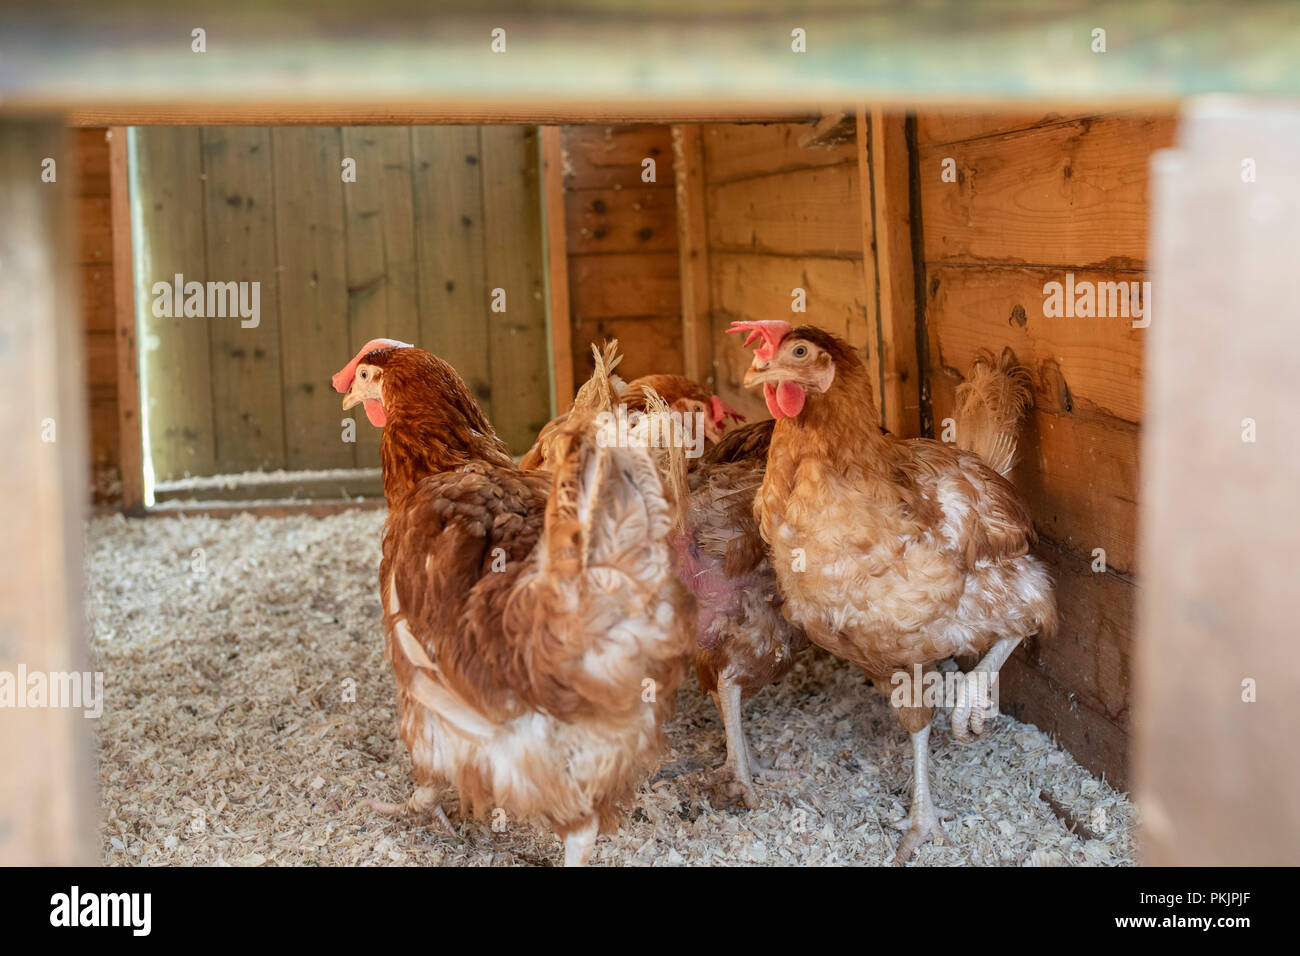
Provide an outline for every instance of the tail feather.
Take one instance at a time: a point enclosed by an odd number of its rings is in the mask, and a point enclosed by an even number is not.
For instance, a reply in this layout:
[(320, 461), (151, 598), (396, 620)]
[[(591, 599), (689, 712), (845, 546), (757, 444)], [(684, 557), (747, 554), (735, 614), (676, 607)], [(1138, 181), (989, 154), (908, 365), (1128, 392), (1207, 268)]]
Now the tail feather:
[(1006, 478), (1015, 464), (1020, 426), (1033, 401), (1032, 382), (1029, 370), (1018, 363), (1013, 351), (1007, 346), (996, 361), (990, 352), (983, 350), (973, 363), (967, 380), (957, 388), (955, 417), (958, 446), (976, 453), (991, 467)]

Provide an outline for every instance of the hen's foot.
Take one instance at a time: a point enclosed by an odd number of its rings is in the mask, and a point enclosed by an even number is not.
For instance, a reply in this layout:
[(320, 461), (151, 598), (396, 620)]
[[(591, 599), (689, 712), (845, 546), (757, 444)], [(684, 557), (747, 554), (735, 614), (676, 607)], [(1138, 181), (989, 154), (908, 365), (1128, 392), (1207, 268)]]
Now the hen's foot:
[(922, 844), (931, 840), (941, 844), (944, 842), (944, 832), (941, 825), (941, 820), (951, 820), (954, 816), (954, 812), (936, 807), (928, 799), (921, 801), (914, 801), (907, 816), (892, 822), (891, 826), (904, 832), (893, 861), (893, 865), (904, 865)]
[(460, 836), (453, 827), (447, 815), (438, 802), (438, 791), (430, 787), (419, 787), (409, 800), (400, 804), (395, 804), (374, 800), (369, 801), (371, 808), (381, 814), (393, 817), (430, 813), (443, 831), (456, 841), (460, 841)]
[(776, 782), (802, 779), (808, 775), (802, 771), (774, 769), (769, 765), (751, 756), (751, 764), (754, 776)]
[(759, 808), (759, 801), (751, 780), (741, 773), (731, 764), (725, 764), (715, 772), (707, 789), (711, 804), (717, 809), (721, 809), (742, 804), (746, 809), (753, 810)]
[(953, 735), (962, 743), (970, 743), (985, 732), (988, 719), (996, 714), (991, 695), (992, 684), (997, 678), (998, 674), (977, 670), (973, 670), (961, 676), (957, 684), (957, 698), (951, 713), (951, 724)]

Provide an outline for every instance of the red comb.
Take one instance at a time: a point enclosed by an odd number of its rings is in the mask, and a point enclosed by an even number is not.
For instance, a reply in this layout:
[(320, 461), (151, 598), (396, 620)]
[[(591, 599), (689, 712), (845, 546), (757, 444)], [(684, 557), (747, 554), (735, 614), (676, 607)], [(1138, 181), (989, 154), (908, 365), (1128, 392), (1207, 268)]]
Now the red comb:
[(770, 361), (775, 355), (781, 341), (792, 329), (790, 323), (780, 320), (765, 320), (763, 321), (734, 321), (726, 331), (728, 333), (746, 331), (750, 333), (743, 344), (747, 347), (760, 337), (763, 343), (755, 349), (755, 356), (763, 361)]
[(392, 339), (379, 338), (368, 341), (350, 362), (341, 370), (332, 377), (332, 384), (337, 393), (346, 393), (350, 388), (357, 368), (363, 357), (371, 352), (381, 348), (398, 348), (413, 347), (409, 344)]
[(718, 395), (712, 395), (710, 401), (711, 417), (714, 425), (719, 428), (723, 428), (726, 418), (729, 416), (735, 420), (741, 422), (745, 421), (745, 416), (729, 406)]

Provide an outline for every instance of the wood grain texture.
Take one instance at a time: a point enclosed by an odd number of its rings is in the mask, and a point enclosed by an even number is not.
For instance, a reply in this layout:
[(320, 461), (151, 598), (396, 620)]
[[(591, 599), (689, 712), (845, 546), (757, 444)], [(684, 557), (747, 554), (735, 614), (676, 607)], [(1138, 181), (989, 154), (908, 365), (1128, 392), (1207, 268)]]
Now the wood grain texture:
[[(1141, 421), (1143, 351), (1146, 329), (1133, 327), (1131, 319), (1122, 317), (1088, 318), (1044, 315), (1044, 287), (1049, 282), (1065, 282), (1065, 271), (1000, 267), (952, 267), (932, 265), (927, 268), (927, 317), (932, 363), (936, 368), (949, 367), (963, 374), (980, 349), (1000, 350), (1005, 344), (1012, 348), (1021, 362), (1036, 370), (1054, 364), (1054, 404), (1111, 416), (1133, 423)], [(1150, 275), (1139, 272), (1099, 272), (1070, 269), (1077, 283), (1128, 283), (1149, 281)]]
[(595, 320), (581, 320), (575, 328), (575, 353), (582, 348), (586, 349), (585, 358), (578, 360), (575, 354), (575, 375), (580, 381), (589, 377), (593, 369), (593, 361), (590, 348), (591, 343), (600, 344), (608, 339), (617, 338), (624, 358), (617, 372), (627, 380), (650, 374), (684, 374), (680, 344), (680, 318), (674, 315), (654, 317), (619, 317)]
[(116, 341), (116, 400), (119, 452), (117, 457), (120, 469), (123, 510), (133, 514), (144, 508), (143, 426), (140, 413), (139, 356), (137, 342), (138, 317), (136, 301), (135, 255), (132, 243), (132, 218), (130, 188), (130, 133), (126, 127), (114, 127), (107, 133), (110, 156), (110, 188), (115, 266), (113, 272), (112, 298)]
[[(916, 312), (910, 192), (910, 163), (904, 115), (876, 109), (868, 117), (861, 110), (858, 117), (859, 170), (862, 181), (871, 183), (869, 204), (863, 199), (863, 249), (875, 250), (874, 268), (865, 268), (865, 275), (878, 279), (879, 326), (880, 406), (884, 425), (900, 437), (915, 437), (921, 435), (920, 374), (917, 346)], [(860, 145), (869, 138), (869, 155)]]
[[(1082, 120), (919, 151), (926, 261), (1091, 267), (1095, 269), (1141, 269), (1145, 261), (1148, 211), (1147, 165), (1151, 152), (1168, 145), (1173, 133), (1174, 121), (1162, 118), (1132, 119)], [(950, 156), (956, 161), (957, 183), (941, 181), (941, 159)]]
[[(565, 188), (638, 188), (650, 185), (673, 187), (675, 174), (675, 161), (671, 140), (671, 126), (644, 124), (640, 125), (593, 125), (564, 127), (563, 177)], [(646, 183), (643, 178), (646, 159), (654, 160), (655, 183)]]
[(546, 263), (547, 325), (549, 336), (549, 359), (552, 369), (552, 413), (557, 414), (570, 408), (576, 390), (573, 367), (573, 310), (570, 293), (565, 211), (565, 152), (563, 127), (547, 126), (540, 129)]
[(570, 189), (566, 194), (567, 244), (571, 254), (664, 252), (677, 250), (675, 199), (673, 190), (657, 186), (638, 186), (618, 189)]
[[(392, 127), (345, 127), (341, 129), (343, 155), (356, 162), (356, 181), (343, 183), (349, 339), (355, 348), (376, 337), (416, 343), (420, 330), (412, 174), (411, 131)], [(357, 463), (363, 467), (377, 461), (382, 430), (371, 427), (359, 408), (351, 411), (356, 422)]]
[(744, 123), (740, 124), (711, 124), (701, 127), (707, 183), (714, 185), (745, 178), (802, 170), (814, 167), (836, 165), (856, 161), (855, 144), (847, 143), (831, 148), (808, 149), (799, 146), (799, 140), (814, 130), (814, 123)]
[(210, 333), (215, 457), (221, 469), (233, 472), (279, 468), (285, 465), (285, 425), (281, 374), (281, 328), (278, 299), (279, 277), (276, 267), (273, 169), (270, 131), (255, 127), (209, 127), (202, 130), (205, 179), (203, 212), (206, 241), (207, 281), (258, 283), (259, 316), (256, 328), (244, 328), (239, 314), (204, 319)]
[(678, 256), (671, 252), (628, 255), (573, 255), (568, 258), (570, 284), (572, 289), (572, 310), (575, 320), (646, 316), (678, 316), (682, 307)]
[(917, 141), (921, 148), (954, 143), (1006, 133), (1083, 120), (1094, 114), (1046, 109), (1012, 109), (990, 110), (923, 109), (917, 112)]
[(678, 250), (677, 273), (679, 280), (683, 374), (703, 384), (711, 391), (716, 391), (717, 373), (715, 356), (716, 348), (710, 312), (711, 302), (708, 244), (706, 174), (701, 126), (679, 125), (672, 128), (672, 145), (674, 156)]
[(490, 420), (495, 421), (489, 352), (488, 289), (485, 267), (482, 146), (478, 127), (418, 127), (412, 129), (413, 177), (419, 286), (420, 330), (417, 343), (448, 361), (457, 370)]
[(271, 130), (275, 183), (276, 253), (280, 282), (281, 363), (285, 429), (285, 461), (288, 468), (353, 467), (355, 446), (342, 440), (340, 399), (330, 386), (330, 376), (356, 352), (348, 332), (348, 309), (342, 196), (340, 131), (335, 128), (287, 128)]
[(141, 410), (148, 430), (148, 447), (154, 473), (158, 480), (212, 473), (216, 462), (213, 418), (209, 330), (205, 319), (193, 317), (156, 317), (152, 311), (156, 298), (152, 288), (157, 281), (172, 284), (179, 273), (186, 282), (205, 280), (201, 131), (195, 127), (132, 129), (132, 184), (138, 199), (132, 205), (139, 233), (150, 237), (148, 256), (138, 265), (135, 298), (141, 347), (139, 358), (147, 405)]
[(489, 298), (488, 323), (491, 335), (491, 380), (494, 426), (513, 454), (522, 454), (530, 448), (542, 426), (550, 420), (552, 386), (547, 359), (548, 343), (543, 283), (544, 265), (538, 132), (536, 127), (502, 126), (482, 129), (483, 197), (486, 243), (485, 269), (488, 288), (505, 291), (505, 311), (495, 311)]
[(807, 255), (862, 259), (861, 206), (856, 155), (850, 162), (731, 181), (708, 186), (707, 193), (710, 249), (721, 252), (748, 252), (784, 255)]

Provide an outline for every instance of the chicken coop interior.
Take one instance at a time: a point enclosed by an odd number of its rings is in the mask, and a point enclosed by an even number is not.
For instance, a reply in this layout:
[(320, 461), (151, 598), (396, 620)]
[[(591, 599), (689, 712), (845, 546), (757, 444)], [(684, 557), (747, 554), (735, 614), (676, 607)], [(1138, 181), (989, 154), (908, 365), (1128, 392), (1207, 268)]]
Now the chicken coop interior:
[[(832, 122), (594, 125), (556, 127), (134, 128), (126, 133), (134, 252), (136, 355), (143, 469), (158, 510), (228, 515), (245, 499), (283, 499), (254, 507), (251, 514), (285, 514), (296, 501), (380, 500), (378, 432), (358, 421), (355, 444), (341, 441), (337, 397), (324, 381), (355, 344), (381, 335), (423, 344), (457, 368), (514, 454), (521, 454), (592, 369), (591, 343), (619, 340), (627, 379), (658, 372), (693, 376), (751, 418), (767, 411), (741, 384), (750, 354), (722, 334), (730, 322), (790, 315), (832, 331), (864, 351), (878, 378), (884, 424), (899, 436), (935, 434), (952, 411), (954, 390), (980, 350), (1010, 349), (1034, 372), (1034, 402), (1014, 477), (1035, 517), (1040, 553), (1056, 579), (1064, 626), (1057, 640), (1027, 647), (1004, 670), (1005, 713), (1046, 733), (1097, 782), (1098, 806), (1129, 789), (1130, 689), (1135, 615), (1138, 442), (1142, 404), (1142, 330), (1129, 321), (1042, 317), (1043, 286), (1069, 271), (1080, 281), (1140, 282), (1147, 274), (1148, 166), (1153, 152), (1172, 145), (1172, 116), (920, 112), (914, 117), (847, 112)], [(110, 290), (114, 269), (109, 130), (76, 130), (92, 451), (100, 492), (125, 486), (115, 327)], [(177, 274), (262, 281), (259, 326), (153, 317), (152, 279)], [(1069, 810), (1069, 792), (1042, 806), (1091, 827), (1089, 814)], [(344, 155), (362, 171), (355, 184), (339, 181)], [(505, 288), (508, 312), (491, 312), (492, 288)], [(199, 523), (190, 534), (197, 548), (214, 531)], [(955, 182), (941, 177), (947, 159), (955, 160)], [(110, 541), (123, 525), (100, 525)]]
[[(866, 365), (883, 428), (895, 437), (949, 440), (962, 386), (982, 356), (1014, 355), (1033, 391), (1009, 479), (1033, 522), (1033, 553), (1052, 577), (1061, 624), (1051, 640), (1027, 639), (1001, 668), (1000, 716), (986, 736), (963, 746), (936, 720), (930, 769), (936, 801), (957, 812), (915, 856), (920, 865), (1102, 865), (1294, 862), (1295, 816), (1263, 834), (1252, 818), (1290, 800), (1295, 771), (1276, 763), (1300, 690), (1278, 609), (1293, 557), (1295, 445), (1279, 441), (1299, 383), (1286, 285), (1300, 191), (1267, 176), (1295, 161), (1300, 122), (1286, 109), (1107, 103), (1082, 106), (877, 104), (620, 110), (392, 112), (203, 113), (89, 110), (0, 140), (0, 176), (13, 217), (6, 250), (67, 283), (26, 286), (31, 318), (0, 340), (0, 366), (13, 370), (31, 357), (5, 345), (32, 334), (41, 407), (59, 408), (61, 461), (17, 452), (3, 498), (40, 484), (39, 507), (10, 512), (16, 534), (61, 539), (6, 582), (16, 608), (25, 589), (67, 597), (59, 626), (84, 638), (28, 656), (105, 672), (103, 715), (86, 729), (53, 715), (9, 755), (26, 760), (45, 739), (84, 793), (15, 788), (8, 796), (42, 822), (9, 857), (128, 865), (555, 864), (555, 834), (452, 814), (456, 835), (370, 809), (410, 797), (412, 763), (399, 735), (376, 576), (386, 512), (379, 430), (357, 406), (344, 412), (330, 378), (369, 340), (391, 338), (433, 352), (452, 366), (516, 461), (594, 373), (593, 345), (618, 340), (623, 380), (667, 374), (689, 377), (753, 423), (771, 416), (762, 394), (743, 383), (755, 354), (727, 330), (736, 321), (814, 325), (846, 340)], [(662, 758), (591, 859), (605, 865), (890, 863), (899, 840), (887, 821), (907, 814), (913, 755), (886, 699), (854, 665), (811, 646), (785, 677), (742, 703), (759, 777), (757, 808), (726, 806), (710, 787), (728, 746), (719, 712), (692, 676), (682, 681)], [(56, 207), (13, 172), (54, 155), (67, 199)], [(1273, 677), (1258, 703), (1243, 704), (1242, 683)], [(230, 285), (227, 311), (211, 314), (212, 284)], [(1258, 164), (1260, 183), (1243, 186), (1243, 156)]]

